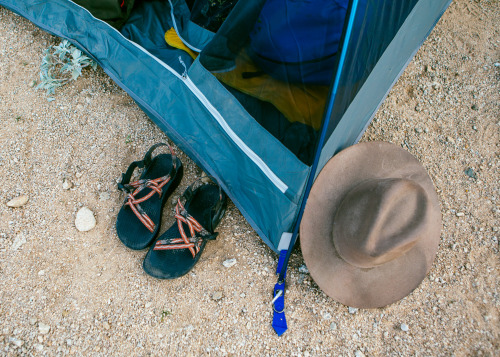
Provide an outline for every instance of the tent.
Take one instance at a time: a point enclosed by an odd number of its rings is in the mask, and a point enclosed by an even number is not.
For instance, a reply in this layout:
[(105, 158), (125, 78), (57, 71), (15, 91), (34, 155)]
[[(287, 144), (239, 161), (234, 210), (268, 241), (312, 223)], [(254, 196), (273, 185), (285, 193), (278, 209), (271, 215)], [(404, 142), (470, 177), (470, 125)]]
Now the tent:
[[(265, 6), (277, 2), (273, 0), (239, 0), (216, 32), (195, 22), (190, 8), (184, 0), (136, 0), (134, 8), (125, 25), (119, 30), (96, 18), (86, 9), (69, 0), (0, 0), (1, 5), (26, 18), (44, 30), (60, 37), (67, 39), (94, 59), (114, 81), (128, 93), (148, 116), (187, 154), (210, 175), (216, 178), (233, 202), (267, 245), (276, 252), (280, 252), (279, 281), (275, 288), (274, 310), (275, 314), (274, 326), (279, 335), (287, 329), (283, 309), (286, 265), (297, 236), (300, 222), (309, 191), (318, 172), (334, 154), (358, 141), (390, 89), (446, 9), (451, 0), (349, 0), (337, 47), (331, 62), (331, 75), (326, 84), (312, 84), (296, 83), (246, 69), (248, 64), (256, 65), (247, 55), (251, 52), (252, 34)], [(223, 76), (232, 72), (262, 84), (263, 78), (269, 78), (267, 85), (268, 92), (279, 97), (268, 100), (237, 86), (231, 79)], [(173, 27), (184, 45), (195, 53), (170, 46), (165, 41), (165, 33)], [(307, 105), (293, 98), (284, 104), (281, 93), (305, 93)], [(303, 110), (312, 120), (304, 122), (299, 121)], [(317, 2), (326, 4), (332, 1)]]

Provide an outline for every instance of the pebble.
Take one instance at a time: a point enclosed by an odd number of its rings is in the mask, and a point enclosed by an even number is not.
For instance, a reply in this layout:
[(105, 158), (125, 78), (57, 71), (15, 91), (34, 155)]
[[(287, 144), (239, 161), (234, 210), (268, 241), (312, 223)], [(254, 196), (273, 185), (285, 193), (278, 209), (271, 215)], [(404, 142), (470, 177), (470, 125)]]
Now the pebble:
[(38, 352), (41, 352), (43, 349), (43, 345), (39, 344), (35, 344), (34, 347)]
[(230, 259), (225, 260), (223, 263), (222, 263), (224, 267), (229, 268), (233, 266), (237, 263), (237, 260), (234, 258)]
[(12, 243), (11, 250), (13, 250), (14, 251), (19, 249), (22, 245), (26, 243), (26, 238), (23, 233), (19, 234), (18, 234), (14, 240), (13, 245)]
[(350, 307), (349, 306), (348, 310), (350, 314), (354, 314), (359, 310), (358, 308)]
[(7, 202), (7, 206), (10, 207), (16, 208), (24, 206), (28, 201), (29, 199), (30, 198), (26, 195), (21, 195)]
[(64, 179), (63, 184), (62, 186), (64, 190), (68, 190), (72, 188), (73, 187), (73, 183), (67, 179)]
[(333, 321), (330, 325), (330, 330), (336, 330), (337, 328), (337, 324), (334, 322)]
[(497, 63), (494, 63), (495, 68), (496, 67), (500, 67), (500, 63), (499, 62), (495, 62)]
[(457, 212), (456, 215), (458, 217), (463, 217), (465, 214), (462, 212)]
[(306, 265), (301, 265), (298, 269), (300, 273), (308, 274), (309, 272), (309, 271)]
[(212, 294), (212, 298), (214, 301), (218, 301), (222, 299), (223, 295), (221, 291), (217, 291)]
[(49, 333), (51, 328), (50, 326), (44, 323), (40, 322), (38, 325), (38, 327), (40, 334), (44, 335)]
[(477, 179), (477, 175), (473, 169), (472, 168), (468, 168), (468, 169), (464, 171), (465, 174), (470, 177), (474, 179)]
[(355, 351), (355, 357), (365, 357), (365, 356), (360, 350), (356, 350), (358, 351)]
[(451, 143), (452, 144), (456, 143), (455, 142), (455, 140), (451, 137), (447, 136), (446, 138), (447, 142)]
[(431, 85), (434, 90), (439, 90), (441, 88), (441, 84), (438, 82), (432, 82)]
[(111, 196), (110, 197), (110, 193), (106, 192), (102, 192), (101, 194), (100, 192), (99, 199), (102, 201), (109, 200)]
[(10, 342), (16, 346), (17, 348), (21, 347), (24, 343), (25, 342), (19, 339), (14, 337), (10, 337), (9, 339), (9, 343)]
[(400, 327), (402, 331), (407, 332), (409, 331), (409, 328), (407, 324), (403, 323), (402, 323)]
[(328, 320), (332, 318), (332, 315), (331, 314), (327, 312), (323, 312), (322, 315), (323, 319)]
[(35, 318), (30, 318), (29, 322), (31, 325), (35, 325), (37, 323), (37, 319)]
[(75, 221), (75, 225), (78, 231), (84, 232), (88, 231), (92, 229), (96, 226), (96, 221), (93, 213), (90, 209), (86, 207), (82, 207), (77, 213)]
[(419, 127), (417, 127), (414, 129), (416, 133), (422, 133), (423, 131), (423, 129)]
[(29, 87), (32, 88), (36, 86), (37, 82), (34, 80), (33, 80), (29, 83)]

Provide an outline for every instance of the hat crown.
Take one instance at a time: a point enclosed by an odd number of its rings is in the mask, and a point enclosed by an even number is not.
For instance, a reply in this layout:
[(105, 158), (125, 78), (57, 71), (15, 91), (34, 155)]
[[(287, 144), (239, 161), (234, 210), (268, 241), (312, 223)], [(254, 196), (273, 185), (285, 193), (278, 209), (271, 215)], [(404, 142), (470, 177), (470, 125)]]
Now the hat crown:
[(333, 224), (332, 238), (337, 252), (344, 260), (353, 265), (362, 268), (371, 268), (388, 262), (403, 255), (415, 245), (425, 232), (425, 227), (429, 218), (427, 213), (428, 209), (428, 198), (424, 189), (418, 184), (410, 179), (400, 178), (386, 178), (384, 179), (371, 179), (354, 186), (343, 198), (336, 212)]

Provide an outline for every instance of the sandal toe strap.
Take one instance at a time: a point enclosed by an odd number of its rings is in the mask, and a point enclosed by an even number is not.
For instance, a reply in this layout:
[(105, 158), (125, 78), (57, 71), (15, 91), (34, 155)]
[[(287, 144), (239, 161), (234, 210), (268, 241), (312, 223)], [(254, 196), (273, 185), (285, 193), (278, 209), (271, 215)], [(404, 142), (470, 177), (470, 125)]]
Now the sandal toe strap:
[[(175, 209), (176, 213), (175, 216), (181, 237), (179, 238), (173, 238), (157, 240), (153, 249), (154, 250), (167, 250), (188, 249), (194, 258), (200, 251), (201, 245), (205, 240), (215, 240), (218, 234), (217, 232), (211, 233), (208, 231), (195, 219), (186, 211), (180, 199), (179, 199)], [(187, 225), (189, 230), (190, 236), (188, 237), (184, 229), (185, 225)]]

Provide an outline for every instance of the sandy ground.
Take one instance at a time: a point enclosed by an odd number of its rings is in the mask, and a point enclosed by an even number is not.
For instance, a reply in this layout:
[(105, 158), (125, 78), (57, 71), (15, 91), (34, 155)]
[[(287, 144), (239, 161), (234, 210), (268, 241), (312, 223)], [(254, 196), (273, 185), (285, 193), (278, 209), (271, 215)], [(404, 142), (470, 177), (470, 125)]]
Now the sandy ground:
[[(209, 244), (193, 273), (174, 281), (158, 281), (143, 273), (141, 265), (145, 252), (130, 251), (119, 242), (113, 225), (123, 198), (116, 189), (116, 180), (131, 161), (140, 158), (151, 144), (169, 139), (142, 113), (135, 103), (100, 70), (84, 72), (84, 77), (58, 91), (53, 102), (48, 102), (44, 93), (29, 86), (37, 78), (43, 49), (60, 41), (0, 7), (0, 276), (0, 355), (83, 355), (102, 356), (191, 355), (384, 356), (388, 355), (461, 356), (491, 356), (500, 354), (499, 292), (499, 150), (500, 2), (457, 0), (451, 5), (381, 107), (362, 140), (384, 140), (400, 145), (418, 158), (432, 177), (439, 195), (443, 217), (440, 247), (432, 270), (419, 287), (405, 299), (381, 309), (353, 311), (325, 296), (307, 274), (299, 271), (304, 262), (299, 249), (292, 255), (286, 300), (289, 331), (277, 338), (271, 327), (271, 301), (276, 255), (263, 243), (232, 204), (222, 223), (218, 240)], [(76, 231), (75, 214), (84, 205), (96, 215), (97, 226), (89, 232)], [(182, 188), (202, 173), (183, 153), (179, 154), (187, 169)], [(6, 202), (20, 195), (29, 195), (29, 201), (21, 208), (8, 208)], [(170, 227), (172, 202), (167, 203), (164, 227)], [(221, 262), (236, 257), (236, 265), (227, 269)], [(74, 184), (70, 190), (63, 189), (64, 179)]]

